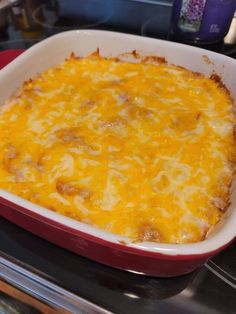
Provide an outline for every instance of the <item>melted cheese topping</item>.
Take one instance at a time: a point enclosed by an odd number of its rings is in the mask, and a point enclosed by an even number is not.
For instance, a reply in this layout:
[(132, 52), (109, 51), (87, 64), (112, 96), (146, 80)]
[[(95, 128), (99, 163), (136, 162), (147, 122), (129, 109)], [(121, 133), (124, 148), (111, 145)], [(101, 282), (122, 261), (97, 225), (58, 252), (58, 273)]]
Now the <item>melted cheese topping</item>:
[(26, 82), (17, 95), (5, 103), (0, 110), (0, 187), (38, 204), (67, 216), (117, 234), (127, 236), (137, 241), (155, 241), (171, 243), (195, 242), (204, 239), (208, 230), (218, 222), (227, 206), (233, 173), (234, 144), (233, 129), (235, 118), (232, 109), (232, 101), (226, 90), (213, 80), (176, 66), (155, 62), (128, 63), (92, 55), (86, 58), (70, 58), (57, 67), (51, 68), (34, 79)]

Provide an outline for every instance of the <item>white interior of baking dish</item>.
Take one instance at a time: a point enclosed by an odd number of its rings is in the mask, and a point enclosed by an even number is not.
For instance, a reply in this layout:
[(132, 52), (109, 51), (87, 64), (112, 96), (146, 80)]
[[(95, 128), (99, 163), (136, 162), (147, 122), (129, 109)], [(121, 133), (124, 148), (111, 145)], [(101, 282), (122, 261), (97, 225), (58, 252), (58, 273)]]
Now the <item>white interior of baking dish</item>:
[[(235, 86), (236, 78), (236, 61), (226, 56), (198, 48), (160, 40), (142, 37), (111, 32), (90, 30), (78, 30), (58, 34), (39, 43), (29, 49), (0, 72), (0, 102), (1, 104), (26, 80), (33, 77), (37, 74), (48, 68), (61, 62), (73, 52), (79, 56), (85, 56), (99, 48), (101, 56), (117, 56), (122, 53), (126, 53), (136, 50), (143, 55), (153, 55), (161, 57), (165, 57), (168, 62), (185, 67), (193, 71), (199, 72), (209, 76), (213, 71), (219, 75), (231, 93), (232, 97), (236, 100), (236, 90)], [(31, 203), (0, 189), (0, 196), (32, 211), (70, 227), (111, 242), (118, 243), (122, 240), (126, 242), (128, 246), (148, 251), (157, 252), (173, 255), (201, 254), (213, 251), (231, 241), (236, 235), (236, 190), (233, 186), (231, 201), (231, 205), (218, 225), (214, 227), (206, 240), (197, 243), (189, 244), (162, 244), (149, 242), (135, 243), (131, 243), (128, 238), (115, 235), (66, 217)]]

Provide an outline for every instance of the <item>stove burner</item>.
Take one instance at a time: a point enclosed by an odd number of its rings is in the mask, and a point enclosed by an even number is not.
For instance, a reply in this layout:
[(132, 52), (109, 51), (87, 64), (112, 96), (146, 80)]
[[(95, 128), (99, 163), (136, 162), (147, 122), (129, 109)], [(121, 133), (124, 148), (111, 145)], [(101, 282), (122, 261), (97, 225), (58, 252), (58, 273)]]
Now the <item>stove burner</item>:
[(164, 10), (163, 10), (157, 15), (152, 17), (143, 23), (141, 29), (141, 35), (144, 36), (158, 37), (159, 38), (168, 39), (170, 31), (170, 20), (171, 16), (168, 11)]
[[(35, 23), (44, 28), (55, 32), (64, 31), (77, 28), (94, 28), (107, 22), (111, 18), (113, 14), (113, 10), (109, 3), (105, 3), (99, 0), (92, 0), (88, 1), (79, 2), (65, 1), (60, 1), (57, 9), (53, 11), (49, 10), (47, 4), (39, 5), (32, 13), (32, 17)], [(67, 2), (71, 2), (70, 4)], [(40, 13), (43, 12), (43, 14)]]

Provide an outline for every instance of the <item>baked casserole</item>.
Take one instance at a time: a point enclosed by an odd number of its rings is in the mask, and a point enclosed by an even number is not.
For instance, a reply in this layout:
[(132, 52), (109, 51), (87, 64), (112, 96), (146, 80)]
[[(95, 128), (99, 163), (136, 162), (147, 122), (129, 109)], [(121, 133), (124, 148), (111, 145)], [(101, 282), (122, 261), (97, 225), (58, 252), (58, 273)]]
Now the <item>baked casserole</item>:
[(234, 172), (235, 158), (235, 149), (234, 128), (235, 118), (232, 100), (228, 91), (215, 75), (209, 78), (174, 65), (170, 65), (160, 58), (147, 57), (133, 62), (123, 61), (119, 59), (101, 57), (98, 52), (84, 58), (78, 58), (73, 55), (58, 66), (51, 68), (34, 78), (24, 83), (20, 90), (0, 107), (0, 187), (42, 206), (62, 214), (113, 233), (129, 237), (134, 241), (153, 241), (165, 243), (189, 243), (203, 240), (211, 228), (218, 223), (229, 204), (230, 190)]

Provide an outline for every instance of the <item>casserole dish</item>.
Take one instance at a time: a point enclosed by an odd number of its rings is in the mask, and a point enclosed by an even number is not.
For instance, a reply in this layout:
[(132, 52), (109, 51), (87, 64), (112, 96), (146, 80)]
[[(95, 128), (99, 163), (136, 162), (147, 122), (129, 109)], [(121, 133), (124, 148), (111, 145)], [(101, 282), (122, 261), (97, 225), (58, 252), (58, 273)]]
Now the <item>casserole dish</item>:
[[(144, 242), (140, 243), (131, 243), (127, 238), (109, 233), (84, 224), (31, 203), (5, 191), (0, 190), (0, 211), (2, 216), (24, 228), (56, 244), (87, 257), (111, 266), (144, 274), (164, 277), (181, 275), (192, 271), (204, 263), (207, 259), (215, 254), (231, 242), (236, 234), (235, 229), (236, 221), (235, 201), (236, 194), (232, 192), (231, 205), (221, 220), (204, 241), (190, 244), (171, 244)], [(26, 80), (33, 77), (38, 73), (61, 62), (73, 51), (76, 55), (85, 56), (99, 48), (101, 56), (117, 56), (137, 49), (142, 55), (164, 57), (169, 62), (209, 76), (214, 71), (220, 76), (235, 100), (236, 96), (233, 86), (236, 63), (233, 59), (200, 49), (163, 41), (110, 32), (82, 30), (84, 31), (71, 31), (54, 36), (32, 47), (0, 72), (0, 84), (5, 87), (0, 94), (0, 103), (2, 103)]]

